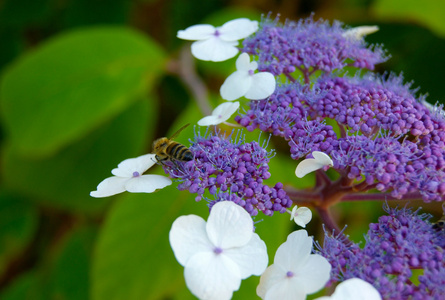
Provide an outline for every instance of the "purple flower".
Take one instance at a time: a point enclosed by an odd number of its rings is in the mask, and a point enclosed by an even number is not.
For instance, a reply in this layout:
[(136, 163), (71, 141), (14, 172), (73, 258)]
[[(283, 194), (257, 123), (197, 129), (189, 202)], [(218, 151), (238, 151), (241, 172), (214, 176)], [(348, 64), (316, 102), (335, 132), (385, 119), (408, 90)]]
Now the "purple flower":
[[(370, 224), (370, 229), (365, 237), (366, 243), (362, 249), (356, 244), (350, 242), (342, 232), (336, 235), (326, 234), (323, 247), (319, 247), (319, 253), (328, 259), (332, 266), (332, 281), (342, 281), (349, 278), (358, 277), (373, 284), (379, 291), (384, 299), (438, 299), (445, 294), (445, 259), (444, 255), (445, 247), (445, 231), (435, 231), (428, 220), (430, 216), (425, 214), (419, 214), (419, 210), (413, 211), (407, 208), (397, 209), (386, 207), (388, 215), (380, 217), (378, 223)], [(411, 281), (412, 270), (421, 268), (425, 272), (419, 276), (419, 286), (414, 285)]]
[(313, 72), (319, 70), (326, 72), (331, 72), (337, 69), (341, 69), (347, 65), (373, 70), (375, 65), (384, 61), (388, 58), (380, 46), (367, 46), (362, 37), (351, 39), (344, 35), (347, 29), (342, 27), (342, 23), (336, 21), (331, 25), (326, 21), (321, 20), (315, 21), (311, 17), (298, 22), (288, 21), (284, 24), (279, 24), (278, 19), (272, 20), (268, 18), (262, 20), (259, 30), (252, 36), (243, 41), (243, 51), (258, 56), (259, 71), (267, 71), (276, 75), (293, 73), (297, 68), (303, 71)]
[(190, 149), (194, 156), (194, 160), (184, 163), (178, 168), (170, 163), (164, 166), (165, 172), (180, 182), (177, 189), (188, 190), (192, 193), (197, 193), (196, 201), (200, 201), (206, 191), (214, 195), (216, 200), (211, 202), (210, 206), (219, 201), (231, 201), (241, 206), (252, 216), (258, 215), (258, 210), (269, 216), (276, 211), (283, 213), (291, 206), (292, 202), (283, 189), (283, 185), (279, 182), (272, 187), (266, 185), (262, 182), (270, 177), (268, 163), (274, 152), (263, 149), (268, 145), (264, 142), (262, 146), (257, 142), (246, 143), (239, 132), (235, 138), (223, 136), (219, 134), (210, 134), (202, 137), (198, 131)]

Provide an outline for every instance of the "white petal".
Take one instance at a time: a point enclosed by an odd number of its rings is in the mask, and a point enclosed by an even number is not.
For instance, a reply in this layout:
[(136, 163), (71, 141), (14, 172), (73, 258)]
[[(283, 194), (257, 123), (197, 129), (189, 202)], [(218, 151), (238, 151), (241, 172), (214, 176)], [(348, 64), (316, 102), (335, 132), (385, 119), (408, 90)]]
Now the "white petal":
[(273, 264), (267, 268), (260, 278), (260, 282), (256, 289), (257, 295), (263, 299), (264, 299), (267, 292), (272, 286), (278, 283), (286, 278), (286, 271), (274, 264)]
[(214, 26), (206, 24), (197, 24), (199, 25), (194, 25), (189, 27), (184, 30), (179, 30), (177, 34), (177, 37), (181, 39), (188, 40), (201, 40), (210, 38), (215, 33), (216, 29)]
[(235, 42), (225, 42), (218, 38), (213, 36), (205, 40), (201, 40), (193, 43), (191, 46), (191, 51), (193, 55), (200, 60), (217, 62), (226, 60), (231, 58), (235, 56), (239, 52), (238, 48), (234, 47), (239, 43)]
[(351, 278), (341, 283), (337, 286), (335, 291), (329, 299), (336, 300), (354, 300), (358, 299), (363, 300), (380, 300), (382, 299), (379, 293), (374, 286), (367, 282), (361, 279), (357, 278)]
[(331, 158), (329, 156), (322, 152), (318, 151), (313, 151), (312, 154), (315, 158), (311, 158), (305, 159), (299, 163), (296, 169), (295, 173), (297, 177), (301, 178), (310, 173), (317, 170), (321, 169), (326, 166), (333, 166), (333, 162)]
[(305, 261), (304, 265), (299, 268), (294, 274), (294, 278), (300, 282), (301, 282), (304, 287), (306, 294), (311, 294), (316, 292), (324, 287), (329, 280), (331, 270), (331, 266), (327, 260), (327, 259), (320, 255), (316, 254), (311, 254), (307, 260)]
[(240, 18), (226, 22), (225, 24), (218, 28), (218, 30), (221, 34), (221, 39), (229, 41), (233, 41), (245, 38), (258, 30), (258, 21), (252, 21), (248, 19), (244, 18)]
[(365, 36), (376, 32), (380, 29), (379, 28), (378, 26), (357, 26), (359, 27), (352, 28), (345, 31), (342, 35), (346, 38), (350, 38), (354, 39), (359, 40)]
[(206, 222), (201, 217), (194, 215), (180, 216), (173, 222), (172, 227), (169, 233), (169, 241), (175, 256), (179, 263), (183, 266), (185, 266), (190, 258), (197, 253), (204, 252), (213, 252), (214, 247), (207, 236), (206, 229)]
[(157, 190), (157, 189), (161, 189), (172, 184), (172, 180), (166, 176), (156, 175), (144, 175), (132, 178), (126, 182), (125, 187), (128, 192), (139, 193), (141, 192), (146, 193), (151, 193)]
[(228, 258), (223, 255), (218, 255), (214, 253), (202, 252), (191, 257), (185, 266), (184, 275), (187, 286), (192, 293), (200, 299), (217, 300), (227, 300), (231, 298), (234, 290), (235, 291), (239, 289), (241, 281), (239, 270), (236, 264)]
[(319, 162), (327, 166), (333, 166), (333, 162), (331, 158), (326, 154), (322, 152), (318, 151), (313, 151), (312, 154), (315, 159)]
[(246, 245), (250, 240), (253, 234), (253, 222), (249, 214), (240, 206), (230, 201), (223, 201), (215, 204), (212, 208), (207, 223), (206, 228), (209, 239), (214, 245), (223, 249), (227, 249), (233, 247), (240, 247)]
[(260, 72), (252, 76), (252, 83), (250, 88), (244, 96), (248, 99), (253, 100), (259, 100), (264, 99), (272, 95), (275, 90), (276, 84), (275, 78), (272, 73), (266, 72)]
[(222, 123), (226, 121), (230, 118), (233, 113), (237, 111), (240, 105), (239, 102), (226, 102), (222, 104), (221, 104), (214, 109), (211, 116), (208, 116), (203, 118), (197, 122), (199, 126), (203, 126), (216, 125)]
[(274, 263), (287, 271), (296, 272), (300, 266), (304, 265), (310, 254), (311, 253), (313, 241), (311, 237), (308, 237), (306, 230), (299, 230), (295, 231), (288, 235), (286, 242), (279, 246), (274, 259)]
[(113, 176), (105, 179), (97, 186), (97, 190), (95, 191), (90, 192), (90, 196), (98, 198), (111, 196), (125, 191), (125, 183), (131, 179), (127, 178)]
[(130, 178), (134, 176), (133, 172), (137, 172), (141, 175), (156, 163), (155, 154), (148, 154), (133, 158), (127, 159), (118, 164), (118, 168), (113, 169), (112, 172), (113, 175), (121, 177), (126, 177)]
[(310, 221), (312, 217), (312, 213), (310, 209), (306, 207), (301, 207), (295, 210), (294, 210), (296, 206), (295, 206), (292, 212), (293, 219), (296, 224), (304, 228)]
[[(277, 300), (275, 299), (284, 300), (306, 300), (306, 294), (304, 291), (304, 287), (294, 278), (289, 278), (284, 275), (280, 278), (278, 278), (277, 282), (269, 287), (266, 291), (265, 295), (263, 299), (268, 300)], [(258, 287), (257, 292), (258, 294)]]
[(240, 270), (241, 278), (244, 279), (252, 275), (260, 276), (264, 272), (267, 267), (268, 261), (267, 248), (265, 243), (260, 238), (255, 232), (248, 244), (242, 247), (232, 248), (225, 250), (223, 250), (223, 254), (227, 256), (237, 264)]
[(236, 61), (236, 67), (237, 71), (243, 71), (248, 72), (250, 69), (250, 58), (248, 54), (247, 53), (243, 53), (241, 54), (240, 54)]
[(221, 97), (226, 100), (232, 101), (237, 99), (245, 95), (250, 88), (252, 84), (252, 76), (249, 76), (247, 72), (243, 71), (236, 71), (229, 76), (225, 81), (221, 87), (220, 90)]

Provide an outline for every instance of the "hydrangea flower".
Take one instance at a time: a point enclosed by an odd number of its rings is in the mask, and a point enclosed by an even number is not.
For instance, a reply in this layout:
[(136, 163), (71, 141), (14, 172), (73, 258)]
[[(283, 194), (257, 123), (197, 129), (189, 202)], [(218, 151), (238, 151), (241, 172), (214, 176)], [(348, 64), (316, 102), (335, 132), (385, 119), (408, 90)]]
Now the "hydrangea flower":
[(301, 178), (310, 173), (317, 170), (326, 168), (327, 167), (332, 167), (334, 164), (332, 160), (329, 156), (322, 152), (318, 151), (313, 151), (312, 154), (313, 158), (307, 158), (300, 162), (297, 166), (295, 173), (297, 177)]
[(171, 179), (165, 176), (157, 175), (141, 175), (156, 163), (155, 154), (147, 154), (134, 158), (127, 159), (118, 164), (118, 168), (116, 168), (111, 171), (114, 176), (105, 179), (97, 186), (97, 190), (90, 192), (90, 196), (98, 198), (111, 196), (122, 192), (127, 191), (136, 193), (140, 192), (147, 193), (151, 193), (158, 189), (164, 188), (172, 183)]
[(296, 204), (290, 213), (291, 215), (290, 221), (291, 220), (292, 220), (298, 225), (304, 228), (311, 221), (312, 217), (312, 213), (310, 209), (306, 207), (298, 207)]
[(380, 295), (376, 289), (369, 283), (365, 281), (358, 278), (351, 278), (340, 283), (336, 288), (334, 293), (330, 296), (320, 297), (315, 300), (380, 300), (382, 299)]
[(234, 291), (239, 289), (241, 280), (254, 275), (258, 276), (263, 273), (267, 266), (268, 260), (266, 245), (253, 230), (253, 222), (249, 214), (240, 206), (229, 201), (225, 201), (215, 204), (210, 213), (207, 223), (200, 217), (195, 215), (182, 216), (175, 220), (169, 234), (170, 243), (176, 258), (184, 268), (184, 275), (186, 284), (190, 291), (200, 299), (222, 300), (231, 298)]
[(200, 126), (204, 126), (217, 125), (226, 121), (231, 117), (233, 113), (237, 111), (240, 105), (241, 104), (237, 101), (238, 102), (229, 102), (223, 103), (218, 106), (213, 110), (211, 115), (203, 118), (196, 123)]
[[(370, 224), (370, 229), (365, 237), (366, 243), (363, 248), (352, 242), (342, 233), (334, 235), (326, 234), (323, 247), (319, 247), (319, 253), (328, 259), (332, 266), (332, 281), (341, 281), (351, 278), (360, 278), (373, 284), (384, 299), (441, 299), (445, 293), (445, 231), (435, 231), (428, 220), (430, 216), (407, 208), (397, 209), (386, 207), (387, 215), (380, 217), (378, 223)], [(418, 277), (420, 283), (416, 286), (411, 279), (413, 269), (423, 269), (423, 274)]]
[(306, 295), (314, 293), (323, 288), (328, 281), (330, 276), (331, 267), (327, 260), (319, 254), (311, 254), (313, 241), (311, 237), (308, 237), (306, 230), (300, 230), (292, 233), (288, 236), (287, 241), (280, 246), (275, 254), (274, 263), (266, 269), (266, 271), (261, 275), (260, 282), (257, 288), (257, 293), (261, 298), (266, 300), (271, 299), (306, 299)]
[(195, 40), (191, 47), (191, 53), (197, 58), (206, 61), (212, 61), (217, 62), (226, 60), (236, 56), (239, 50), (236, 46), (238, 45), (238, 40), (245, 38), (258, 30), (258, 22), (243, 18), (227, 21), (225, 24), (220, 27), (216, 27), (206, 24), (195, 25), (187, 28), (187, 29), (178, 31), (177, 36), (178, 38), (188, 40)]
[(262, 182), (271, 176), (269, 171), (268, 162), (275, 152), (266, 150), (266, 142), (262, 146), (257, 142), (246, 143), (238, 130), (238, 135), (232, 139), (233, 135), (227, 137), (221, 134), (209, 134), (202, 136), (199, 132), (195, 133), (193, 143), (189, 148), (195, 159), (191, 161), (182, 163), (179, 169), (170, 163), (165, 163), (164, 168), (165, 172), (180, 182), (178, 189), (197, 194), (196, 200), (200, 201), (206, 191), (215, 196), (215, 200), (211, 202), (210, 207), (215, 202), (227, 200), (237, 203), (253, 216), (257, 215), (259, 210), (270, 217), (275, 212), (285, 213), (292, 203), (283, 188), (283, 184), (278, 182), (272, 188)]
[(228, 77), (223, 84), (220, 89), (221, 96), (223, 99), (231, 101), (239, 98), (243, 96), (248, 99), (255, 100), (264, 99), (268, 97), (274, 92), (276, 83), (275, 82), (275, 78), (272, 73), (267, 72), (253, 73), (258, 67), (258, 63), (254, 61), (250, 63), (250, 58), (247, 53), (243, 53), (237, 58), (236, 65), (237, 70)]
[(298, 69), (312, 73), (317, 70), (329, 73), (337, 69), (341, 69), (347, 65), (373, 70), (375, 65), (385, 61), (387, 57), (381, 47), (377, 46), (371, 47), (366, 45), (363, 39), (350, 38), (344, 35), (349, 30), (342, 27), (342, 23), (335, 21), (332, 25), (322, 20), (314, 21), (312, 17), (296, 22), (290, 21), (280, 24), (278, 20), (264, 19), (260, 24), (260, 29), (252, 36), (243, 41), (243, 51), (253, 55), (258, 55), (259, 70), (271, 72), (275, 75), (290, 74)]

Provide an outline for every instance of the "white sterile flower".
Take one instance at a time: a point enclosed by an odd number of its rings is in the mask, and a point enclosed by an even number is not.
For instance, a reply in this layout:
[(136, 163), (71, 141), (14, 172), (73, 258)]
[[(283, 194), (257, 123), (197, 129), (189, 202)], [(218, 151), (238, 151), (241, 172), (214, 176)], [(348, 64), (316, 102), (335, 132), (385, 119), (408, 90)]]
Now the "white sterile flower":
[(330, 296), (326, 296), (315, 299), (317, 300), (378, 300), (382, 300), (381, 296), (374, 286), (367, 282), (361, 279), (357, 278), (352, 278), (340, 283), (336, 288), (334, 293)]
[(225, 24), (220, 27), (216, 27), (206, 24), (195, 25), (187, 28), (187, 29), (178, 31), (177, 36), (178, 38), (188, 40), (195, 40), (191, 47), (191, 53), (197, 58), (206, 61), (212, 61), (217, 62), (226, 60), (236, 56), (239, 51), (237, 47), (238, 43), (238, 40), (245, 38), (258, 30), (258, 22), (243, 18), (227, 21)]
[(226, 102), (222, 104), (221, 104), (215, 108), (210, 116), (207, 116), (198, 121), (198, 125), (201, 126), (217, 125), (226, 121), (230, 118), (233, 113), (237, 111), (241, 103), (237, 102)]
[(134, 158), (126, 159), (119, 164), (117, 168), (113, 169), (111, 172), (114, 176), (105, 179), (97, 186), (97, 190), (90, 192), (90, 196), (98, 198), (111, 196), (126, 191), (131, 192), (135, 192), (151, 193), (158, 189), (164, 188), (172, 183), (171, 179), (165, 176), (157, 175), (141, 175), (156, 163), (155, 154), (147, 154)]
[(257, 288), (257, 293), (262, 299), (269, 300), (273, 300), (277, 299), (284, 300), (293, 300), (306, 299), (306, 295), (314, 293), (323, 288), (328, 281), (330, 277), (331, 266), (327, 260), (319, 254), (311, 254), (313, 241), (311, 237), (308, 237), (306, 230), (298, 230), (289, 235), (286, 242), (281, 245), (276, 252), (273, 264), (267, 268), (260, 278), (260, 283)]
[(322, 152), (318, 151), (313, 151), (311, 155), (315, 158), (309, 158), (305, 159), (298, 164), (295, 173), (297, 177), (301, 178), (308, 174), (312, 172), (322, 168), (326, 169), (333, 166), (333, 162), (331, 158), (326, 154)]
[(312, 213), (310, 209), (306, 207), (299, 207), (295, 205), (291, 212), (291, 216), (290, 220), (294, 220), (295, 223), (300, 226), (304, 228), (310, 221), (312, 217)]
[(250, 58), (247, 53), (243, 53), (237, 58), (236, 65), (237, 70), (228, 77), (220, 88), (220, 92), (223, 99), (232, 101), (243, 96), (248, 99), (253, 100), (260, 100), (269, 97), (275, 90), (276, 83), (275, 78), (272, 73), (266, 72), (262, 72), (254, 74), (254, 72), (258, 67), (258, 63), (254, 61), (250, 63)]
[(230, 299), (234, 291), (239, 289), (241, 280), (253, 275), (261, 275), (267, 267), (268, 259), (266, 245), (257, 234), (253, 232), (254, 224), (249, 214), (241, 206), (229, 201), (223, 201), (215, 204), (212, 208), (207, 223), (200, 217), (195, 215), (181, 216), (174, 221), (169, 235), (170, 243), (176, 258), (181, 265), (185, 267), (184, 274), (186, 285), (193, 294), (200, 299)]
[(376, 32), (380, 29), (379, 28), (378, 26), (359, 26), (346, 30), (343, 34), (342, 33), (343, 37), (348, 38), (359, 40), (365, 36)]

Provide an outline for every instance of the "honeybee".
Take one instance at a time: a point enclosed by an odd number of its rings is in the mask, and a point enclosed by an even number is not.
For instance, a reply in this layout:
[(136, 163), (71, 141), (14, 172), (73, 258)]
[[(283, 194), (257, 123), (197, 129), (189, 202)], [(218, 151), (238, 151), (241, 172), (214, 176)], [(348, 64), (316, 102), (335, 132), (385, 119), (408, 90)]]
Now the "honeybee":
[(185, 146), (179, 143), (172, 140), (174, 138), (183, 130), (191, 124), (188, 123), (182, 127), (169, 138), (165, 137), (159, 138), (153, 142), (153, 149), (152, 153), (156, 154), (155, 159), (162, 164), (165, 161), (172, 161), (176, 166), (176, 161), (190, 161), (193, 159), (193, 155), (191, 151)]

